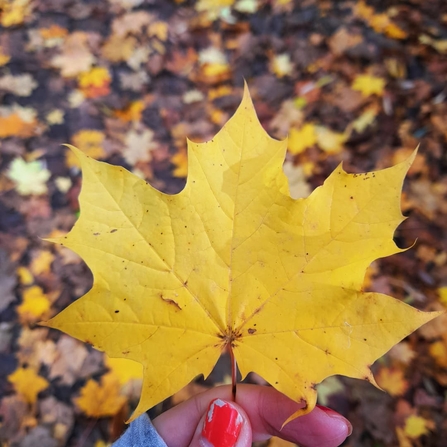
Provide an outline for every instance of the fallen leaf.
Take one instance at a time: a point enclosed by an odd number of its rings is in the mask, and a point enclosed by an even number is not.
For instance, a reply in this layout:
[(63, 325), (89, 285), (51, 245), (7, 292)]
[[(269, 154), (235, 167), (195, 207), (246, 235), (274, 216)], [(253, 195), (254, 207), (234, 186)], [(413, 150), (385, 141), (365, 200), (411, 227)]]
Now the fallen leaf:
[(272, 61), (272, 71), (276, 76), (280, 78), (291, 75), (293, 69), (293, 65), (290, 58), (290, 54), (281, 54), (279, 55), (275, 55)]
[(86, 98), (95, 98), (99, 97), (104, 96), (110, 93), (110, 84), (112, 80), (111, 76), (107, 68), (103, 67), (94, 67), (87, 72), (80, 73), (78, 77), (79, 88)]
[(171, 162), (174, 164), (175, 168), (173, 171), (174, 178), (175, 177), (179, 178), (183, 178), (187, 177), (188, 171), (188, 162), (186, 150), (181, 149), (175, 154), (171, 157)]
[(120, 110), (114, 110), (114, 116), (120, 119), (125, 122), (136, 121), (141, 121), (142, 113), (145, 107), (143, 101), (139, 100), (131, 102), (126, 108)]
[(132, 166), (138, 162), (148, 162), (152, 159), (151, 152), (158, 147), (157, 143), (153, 141), (154, 132), (150, 129), (144, 128), (138, 131), (132, 129), (125, 135), (125, 145), (123, 152), (124, 159)]
[(89, 71), (96, 60), (87, 44), (88, 38), (87, 33), (77, 31), (67, 36), (61, 48), (61, 54), (54, 57), (51, 61), (52, 66), (61, 70), (62, 76), (70, 78), (78, 76), (81, 73)]
[(324, 151), (330, 154), (340, 153), (343, 150), (344, 144), (349, 138), (349, 133), (346, 132), (342, 133), (336, 132), (324, 126), (316, 126), (315, 129), (317, 139), (317, 143), (320, 148)]
[(375, 94), (379, 96), (382, 96), (384, 92), (384, 88), (386, 83), (385, 79), (378, 77), (366, 74), (361, 74), (356, 76), (353, 82), (352, 87), (353, 90), (360, 91), (364, 97), (368, 97)]
[[(144, 365), (142, 396), (131, 420), (183, 387), (199, 374), (208, 376), (223, 351), (228, 348), (233, 351), (243, 378), (253, 370), (286, 396), (307, 405), (288, 419), (310, 411), (316, 404), (315, 385), (328, 376), (339, 374), (375, 382), (369, 366), (405, 336), (443, 312), (424, 313), (385, 294), (361, 291), (365, 272), (372, 260), (403, 251), (393, 242), (394, 231), (403, 219), (400, 209), (400, 198), (403, 179), (414, 157), (389, 169), (361, 174), (347, 174), (340, 166), (306, 199), (295, 200), (289, 197), (287, 181), (282, 169), (287, 142), (270, 139), (260, 125), (246, 88), (242, 102), (235, 114), (218, 134), (206, 143), (188, 142), (188, 180), (182, 192), (175, 195), (163, 194), (121, 167), (97, 162), (73, 147), (82, 165), (83, 185), (80, 197), (81, 214), (74, 228), (62, 239), (52, 240), (76, 251), (92, 269), (95, 282), (90, 291), (44, 325), (62, 330), (79, 339), (87, 341), (110, 356), (138, 361)], [(84, 410), (97, 415), (89, 401)], [(305, 358), (306, 362), (296, 362), (296, 358)]]
[(7, 177), (8, 177), (15, 182), (17, 192), (22, 195), (34, 194), (37, 195), (47, 193), (47, 187), (46, 183), (51, 176), (51, 172), (46, 167), (45, 163), (41, 161), (32, 161), (28, 163), (21, 158), (15, 158), (11, 163), (7, 172)]
[[(73, 135), (71, 141), (75, 145), (88, 156), (96, 159), (105, 157), (104, 144), (105, 136), (103, 132), (96, 130), (83, 129)], [(78, 159), (71, 151), (66, 151), (66, 162), (69, 167), (80, 166)]]
[(40, 250), (37, 255), (33, 257), (30, 265), (30, 269), (35, 277), (41, 274), (51, 272), (51, 265), (54, 260), (54, 254), (47, 250)]
[(327, 378), (321, 383), (317, 385), (318, 399), (319, 404), (326, 406), (330, 405), (329, 404), (329, 398), (335, 394), (342, 393), (345, 389), (345, 387), (338, 377), (333, 376)]
[(195, 7), (198, 12), (202, 12), (206, 14), (211, 21), (217, 19), (224, 9), (231, 7), (235, 2), (237, 0), (200, 0), (196, 3)]
[(32, 369), (20, 367), (13, 373), (8, 376), (8, 381), (14, 385), (14, 389), (20, 394), (21, 394), (26, 401), (31, 404), (35, 403), (37, 399), (37, 395), (48, 387), (49, 383), (46, 379), (35, 373)]
[(88, 356), (88, 352), (84, 344), (67, 336), (63, 336), (58, 341), (56, 345), (57, 353), (55, 360), (51, 365), (49, 376), (51, 379), (59, 377), (62, 384), (71, 385), (79, 378), (80, 372)]
[(46, 116), (46, 120), (48, 124), (53, 125), (63, 124), (64, 122), (64, 111), (60, 109), (53, 109), (53, 110), (49, 112)]
[(362, 133), (370, 126), (375, 122), (378, 112), (378, 107), (372, 106), (366, 109), (361, 115), (352, 122), (352, 128), (358, 133)]
[(117, 35), (111, 35), (103, 46), (101, 50), (103, 57), (108, 60), (112, 62), (122, 62), (127, 60), (133, 53), (138, 42), (136, 38), (132, 36), (124, 37)]
[(29, 73), (14, 76), (9, 74), (0, 77), (0, 89), (4, 90), (17, 96), (25, 97), (30, 96), (32, 92), (38, 85), (38, 84)]
[(337, 30), (337, 32), (331, 36), (328, 43), (331, 50), (335, 55), (339, 56), (346, 52), (347, 50), (360, 44), (364, 40), (360, 34), (352, 34), (344, 27), (342, 27)]
[(401, 363), (407, 365), (411, 362), (416, 355), (415, 351), (411, 348), (410, 344), (406, 342), (401, 342), (396, 345), (392, 347), (388, 354), (392, 358)]
[(113, 374), (109, 373), (102, 376), (100, 383), (99, 383), (90, 378), (87, 382), (81, 389), (79, 397), (75, 399), (76, 405), (89, 417), (99, 418), (103, 417), (112, 416), (116, 414), (126, 402), (126, 398), (120, 395), (120, 385), (118, 380)]
[(22, 322), (35, 322), (42, 318), (49, 310), (51, 306), (51, 302), (39, 286), (32, 286), (23, 290), (23, 302), (17, 307), (17, 311), (19, 315)]
[(9, 27), (19, 25), (23, 23), (25, 19), (31, 15), (34, 4), (29, 0), (0, 0), (0, 24), (5, 27)]
[(305, 123), (300, 129), (292, 128), (290, 131), (288, 142), (288, 147), (289, 151), (293, 154), (299, 154), (309, 148), (314, 146), (317, 142), (317, 137), (316, 128), (314, 124), (310, 123)]
[(0, 106), (0, 138), (4, 138), (16, 136), (24, 138), (28, 138), (36, 134), (38, 123), (35, 111), (27, 108), (16, 105), (11, 107), (4, 106)]
[(432, 343), (429, 347), (429, 351), (430, 355), (434, 358), (437, 364), (443, 368), (447, 368), (447, 339), (446, 341), (442, 340)]
[(419, 416), (414, 415), (410, 415), (405, 421), (404, 432), (407, 436), (413, 439), (419, 438), (421, 436), (428, 433), (430, 424), (426, 419)]
[(379, 386), (385, 390), (393, 396), (400, 396), (404, 394), (408, 388), (408, 383), (404, 376), (404, 372), (400, 369), (394, 368), (390, 368), (382, 367), (379, 372), (376, 376), (376, 380)]

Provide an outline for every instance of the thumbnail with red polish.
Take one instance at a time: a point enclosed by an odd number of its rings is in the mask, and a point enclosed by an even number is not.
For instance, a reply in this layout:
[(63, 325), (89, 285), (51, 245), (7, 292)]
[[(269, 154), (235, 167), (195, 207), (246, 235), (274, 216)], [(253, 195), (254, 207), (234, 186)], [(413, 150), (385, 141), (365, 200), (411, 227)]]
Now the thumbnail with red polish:
[(239, 412), (232, 406), (228, 403), (220, 399), (215, 399), (210, 404), (205, 419), (204, 427), (202, 431), (202, 437), (206, 439), (213, 447), (233, 447), (237, 440), (242, 427), (243, 419)]

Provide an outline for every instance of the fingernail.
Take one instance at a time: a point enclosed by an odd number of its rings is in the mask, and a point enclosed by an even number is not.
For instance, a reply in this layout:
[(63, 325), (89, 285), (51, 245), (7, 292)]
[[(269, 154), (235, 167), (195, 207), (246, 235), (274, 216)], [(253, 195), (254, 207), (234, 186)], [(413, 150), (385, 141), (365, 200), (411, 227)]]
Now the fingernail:
[(206, 415), (204, 426), (202, 432), (202, 437), (206, 439), (213, 447), (233, 447), (235, 444), (238, 438), (242, 428), (243, 419), (239, 412), (230, 404), (220, 399), (216, 399), (211, 402)]
[(348, 431), (347, 437), (348, 436), (352, 435), (353, 428), (351, 424), (348, 420), (338, 413), (330, 408), (321, 405), (317, 405), (317, 407), (326, 413), (329, 417), (338, 419), (346, 424)]

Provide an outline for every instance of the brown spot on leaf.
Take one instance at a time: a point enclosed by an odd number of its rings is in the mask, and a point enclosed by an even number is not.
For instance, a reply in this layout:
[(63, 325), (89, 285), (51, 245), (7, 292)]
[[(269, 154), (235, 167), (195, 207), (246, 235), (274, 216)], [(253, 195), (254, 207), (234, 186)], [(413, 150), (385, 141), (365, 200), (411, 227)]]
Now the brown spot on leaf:
[(174, 306), (180, 310), (182, 310), (182, 309), (178, 303), (172, 299), (170, 298), (166, 298), (161, 294), (160, 293), (160, 298), (165, 302)]
[(114, 233), (119, 230), (116, 229), (112, 229), (110, 232), (110, 233)]
[(94, 236), (97, 236), (101, 234), (98, 232), (93, 233)]
[(252, 335), (256, 332), (256, 329), (254, 328), (249, 328), (248, 331), (249, 334)]

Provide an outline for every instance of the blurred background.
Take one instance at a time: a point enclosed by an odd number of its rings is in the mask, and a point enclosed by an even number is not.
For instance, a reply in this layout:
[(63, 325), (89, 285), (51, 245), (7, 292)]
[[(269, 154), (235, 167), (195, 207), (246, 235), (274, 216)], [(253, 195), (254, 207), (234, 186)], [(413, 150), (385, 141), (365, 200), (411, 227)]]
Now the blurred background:
[[(37, 322), (52, 316), (91, 288), (91, 274), (83, 262), (70, 251), (41, 240), (68, 232), (78, 217), (81, 177), (77, 161), (62, 143), (72, 143), (93, 158), (124, 166), (167, 194), (181, 191), (187, 174), (186, 137), (198, 142), (210, 139), (232, 115), (241, 100), (244, 78), (247, 82), (262, 124), (273, 137), (283, 138), (289, 134), (289, 149), (284, 166), (294, 197), (306, 197), (341, 161), (348, 172), (363, 172), (388, 167), (408, 157), (419, 144), (420, 150), (404, 186), (402, 209), (407, 218), (394, 235), (399, 247), (414, 246), (406, 252), (373, 263), (365, 280), (365, 289), (386, 293), (425, 311), (447, 308), (447, 86), (447, 3), (443, 0), (377, 0), (357, 1), (317, 0), (0, 0), (0, 446), (105, 447), (125, 429), (124, 423), (138, 399), (142, 372), (138, 364), (132, 369), (59, 332), (36, 326)], [(447, 317), (441, 317), (405, 339), (374, 365), (373, 370), (383, 392), (362, 381), (332, 376), (319, 386), (319, 402), (335, 409), (350, 419), (355, 429), (345, 446), (378, 447), (446, 446), (447, 435)], [(153, 416), (211, 385), (229, 382), (229, 367), (223, 358), (207, 381), (200, 379), (149, 412)], [(274, 439), (269, 446), (291, 445)], [(262, 383), (262, 379), (252, 374), (248, 381)]]

